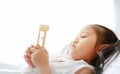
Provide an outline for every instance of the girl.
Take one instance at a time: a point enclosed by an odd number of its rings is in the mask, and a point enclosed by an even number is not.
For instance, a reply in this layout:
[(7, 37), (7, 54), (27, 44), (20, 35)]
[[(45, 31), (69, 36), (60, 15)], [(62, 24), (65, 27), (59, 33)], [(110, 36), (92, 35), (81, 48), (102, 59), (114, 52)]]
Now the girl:
[[(50, 61), (49, 62), (48, 53), (45, 48), (43, 48), (39, 45), (29, 47), (26, 51), (26, 55), (24, 55), (24, 57), (29, 66), (33, 68), (36, 67), (36, 68), (38, 72), (35, 73), (40, 74), (101, 74), (103, 70), (104, 66), (105, 62), (106, 64), (106, 59), (109, 60), (108, 58), (113, 55), (116, 51), (118, 52), (120, 51), (117, 47), (119, 46), (119, 41), (115, 34), (109, 29), (103, 26), (96, 24), (91, 24), (93, 25), (89, 25), (82, 29), (81, 31), (72, 43), (71, 43), (69, 51), (66, 55), (62, 55), (53, 59)], [(35, 48), (35, 50), (33, 51), (30, 50), (33, 48)]]

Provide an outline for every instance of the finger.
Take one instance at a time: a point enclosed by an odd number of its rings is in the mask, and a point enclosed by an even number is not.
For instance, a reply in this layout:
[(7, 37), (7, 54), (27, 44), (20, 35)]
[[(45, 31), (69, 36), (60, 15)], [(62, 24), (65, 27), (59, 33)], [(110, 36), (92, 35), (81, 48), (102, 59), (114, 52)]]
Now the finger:
[(35, 45), (31, 45), (31, 48), (35, 47), (33, 46)]
[(27, 51), (31, 52), (31, 47), (29, 47), (28, 46)]
[(30, 58), (26, 55), (24, 55), (24, 58), (28, 65), (33, 68), (35, 67), (32, 62)]
[(36, 49), (35, 47), (34, 47), (30, 49), (32, 53), (34, 53)]
[(36, 44), (35, 48), (38, 49), (42, 47), (38, 44)]
[(28, 47), (28, 48), (25, 52), (30, 58), (32, 53), (32, 52), (30, 47)]
[(49, 52), (45, 49), (44, 49), (47, 54)]

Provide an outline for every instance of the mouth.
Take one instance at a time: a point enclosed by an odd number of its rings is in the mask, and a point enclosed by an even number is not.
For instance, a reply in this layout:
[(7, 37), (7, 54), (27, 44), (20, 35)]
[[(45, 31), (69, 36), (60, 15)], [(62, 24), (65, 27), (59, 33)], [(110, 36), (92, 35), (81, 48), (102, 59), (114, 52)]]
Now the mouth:
[(70, 47), (72, 48), (70, 49), (75, 49), (76, 47), (76, 46), (72, 44)]

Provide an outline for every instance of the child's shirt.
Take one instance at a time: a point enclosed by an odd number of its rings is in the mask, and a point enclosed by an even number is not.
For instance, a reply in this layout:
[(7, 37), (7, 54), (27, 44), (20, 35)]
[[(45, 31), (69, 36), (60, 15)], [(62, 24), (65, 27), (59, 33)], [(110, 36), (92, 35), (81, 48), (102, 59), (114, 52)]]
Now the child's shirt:
[[(83, 60), (75, 61), (68, 55), (63, 55), (61, 56), (60, 56), (50, 59), (50, 67), (52, 74), (73, 74), (77, 71), (85, 67), (91, 69), (94, 73), (94, 67), (90, 65)], [(25, 70), (24, 71), (22, 74), (38, 74), (38, 72), (36, 68), (29, 68)]]

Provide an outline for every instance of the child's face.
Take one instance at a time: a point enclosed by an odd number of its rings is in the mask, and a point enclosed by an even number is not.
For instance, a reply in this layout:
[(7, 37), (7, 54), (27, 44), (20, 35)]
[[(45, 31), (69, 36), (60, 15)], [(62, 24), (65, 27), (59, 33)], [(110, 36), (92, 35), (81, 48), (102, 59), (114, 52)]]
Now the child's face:
[(93, 28), (89, 27), (86, 27), (83, 29), (82, 30), (71, 44), (71, 49), (69, 53), (74, 60), (78, 60), (82, 59), (89, 62), (96, 56), (96, 52), (95, 47), (96, 49), (95, 44), (96, 46), (97, 37), (95, 31), (94, 32)]

